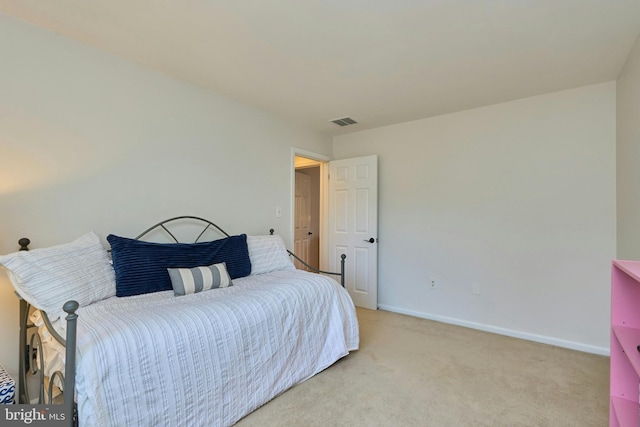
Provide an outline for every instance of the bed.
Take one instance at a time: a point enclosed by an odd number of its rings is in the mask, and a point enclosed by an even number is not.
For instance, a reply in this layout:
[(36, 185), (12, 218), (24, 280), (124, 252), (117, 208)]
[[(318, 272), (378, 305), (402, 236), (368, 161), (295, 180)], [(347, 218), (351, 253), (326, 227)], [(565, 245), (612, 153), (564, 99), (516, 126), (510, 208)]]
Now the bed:
[[(60, 246), (1, 256), (0, 263), (9, 269), (11, 281), (25, 302), (39, 310), (30, 316), (25, 306), (21, 311), (25, 327), (20, 349), (31, 348), (29, 354), (21, 354), (21, 365), (34, 365), (48, 386), (40, 385), (39, 398), (50, 404), (56, 384), (65, 390), (63, 399), (70, 411), (75, 407), (78, 424), (94, 426), (151, 425), (229, 426), (283, 392), (325, 369), (358, 347), (359, 337), (354, 305), (343, 286), (327, 275), (296, 270), (279, 236), (230, 236), (213, 223), (196, 217), (178, 217), (156, 224), (134, 239), (110, 235), (111, 257), (97, 247), (94, 236), (87, 238), (101, 261), (93, 265), (75, 256), (74, 266), (82, 265), (92, 284), (77, 285), (79, 294), (54, 295), (41, 285), (28, 287), (29, 282), (52, 273), (60, 258)], [(203, 223), (206, 230), (214, 228), (223, 234), (223, 239), (201, 242), (201, 232), (192, 244), (180, 244), (166, 225), (176, 220)], [(167, 232), (177, 243), (151, 243), (141, 240), (153, 230)], [(171, 287), (157, 286), (156, 278), (142, 283), (158, 262)], [(37, 337), (27, 345), (27, 327), (38, 330)], [(176, 255), (172, 251), (180, 252), (178, 265), (166, 262)], [(20, 390), (21, 401), (29, 401), (29, 391)], [(201, 261), (189, 259), (194, 252), (207, 258)], [(48, 264), (52, 250), (58, 260)], [(38, 349), (39, 355), (34, 359), (33, 349)], [(74, 369), (67, 362), (75, 358)], [(212, 246), (217, 254), (211, 257)]]

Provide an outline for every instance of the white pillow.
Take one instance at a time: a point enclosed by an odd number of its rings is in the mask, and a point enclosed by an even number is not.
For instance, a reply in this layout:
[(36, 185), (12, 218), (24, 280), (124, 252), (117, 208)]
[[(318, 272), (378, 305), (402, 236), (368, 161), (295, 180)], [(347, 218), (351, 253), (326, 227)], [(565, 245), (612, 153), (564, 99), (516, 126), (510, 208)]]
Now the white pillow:
[(251, 275), (261, 274), (273, 271), (282, 270), (290, 270), (295, 268), (288, 254), (285, 246), (280, 236), (276, 235), (265, 235), (263, 236), (247, 236), (247, 243), (249, 255), (251, 263)]
[(70, 243), (46, 248), (18, 252), (0, 257), (0, 264), (9, 270), (9, 276), (14, 287), (19, 295), (33, 306), (46, 312), (52, 322), (66, 315), (62, 309), (65, 302), (73, 299), (83, 306), (115, 295), (115, 275), (106, 250), (95, 233), (92, 232)]

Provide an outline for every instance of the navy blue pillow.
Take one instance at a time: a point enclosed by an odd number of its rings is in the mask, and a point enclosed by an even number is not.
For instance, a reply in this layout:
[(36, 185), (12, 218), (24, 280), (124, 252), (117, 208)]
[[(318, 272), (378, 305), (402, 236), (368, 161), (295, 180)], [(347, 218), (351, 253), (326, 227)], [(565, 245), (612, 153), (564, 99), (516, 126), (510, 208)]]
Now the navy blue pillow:
[(116, 279), (116, 296), (123, 297), (173, 289), (167, 268), (191, 268), (225, 262), (231, 279), (247, 276), (251, 273), (251, 265), (246, 240), (246, 234), (224, 238), (216, 241), (187, 244), (179, 243), (169, 244), (146, 242), (117, 236), (110, 234), (107, 239), (111, 246), (111, 252)]

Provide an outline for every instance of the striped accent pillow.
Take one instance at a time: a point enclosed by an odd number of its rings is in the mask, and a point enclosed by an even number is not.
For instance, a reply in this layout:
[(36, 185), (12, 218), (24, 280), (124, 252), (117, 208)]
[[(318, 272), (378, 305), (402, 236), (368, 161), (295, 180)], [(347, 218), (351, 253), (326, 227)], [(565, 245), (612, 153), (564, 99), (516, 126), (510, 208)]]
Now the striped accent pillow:
[(175, 296), (181, 296), (217, 288), (223, 288), (233, 286), (229, 273), (228, 274), (225, 262), (208, 266), (189, 268), (167, 268), (170, 277)]

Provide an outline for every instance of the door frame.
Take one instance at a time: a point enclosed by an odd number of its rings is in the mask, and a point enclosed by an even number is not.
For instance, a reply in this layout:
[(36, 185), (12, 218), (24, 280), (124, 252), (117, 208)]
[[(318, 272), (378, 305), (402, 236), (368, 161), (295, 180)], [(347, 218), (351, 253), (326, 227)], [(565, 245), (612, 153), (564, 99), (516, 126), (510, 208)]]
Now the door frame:
[(329, 171), (328, 162), (332, 160), (332, 157), (297, 147), (292, 147), (290, 161), (291, 180), (290, 185), (290, 210), (291, 214), (290, 221), (290, 230), (291, 240), (290, 245), (293, 244), (295, 229), (294, 217), (295, 215), (295, 157), (300, 156), (321, 162), (320, 167), (320, 213), (319, 224), (320, 228), (319, 233), (320, 242), (319, 253), (319, 268), (326, 271), (327, 262), (328, 244), (327, 238), (328, 222), (328, 183)]

